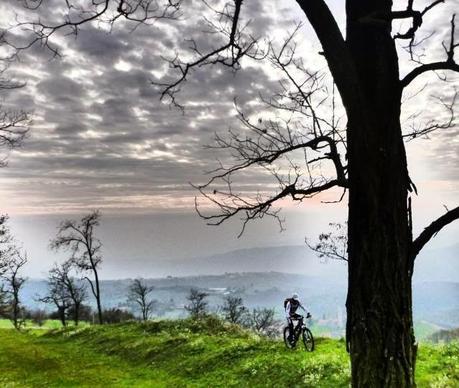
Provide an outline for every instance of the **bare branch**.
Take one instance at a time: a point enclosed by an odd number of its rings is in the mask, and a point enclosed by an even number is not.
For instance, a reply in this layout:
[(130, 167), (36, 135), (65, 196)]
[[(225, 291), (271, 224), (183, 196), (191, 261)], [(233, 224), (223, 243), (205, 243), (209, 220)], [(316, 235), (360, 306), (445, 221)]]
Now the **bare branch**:
[(440, 4), (445, 2), (445, 0), (436, 0), (429, 5), (425, 7), (423, 11), (418, 11), (413, 9), (413, 1), (409, 1), (408, 4), (407, 9), (403, 11), (396, 11), (392, 12), (390, 16), (391, 20), (410, 18), (413, 20), (412, 25), (405, 33), (399, 33), (395, 35), (394, 39), (410, 39), (413, 43), (413, 40), (417, 31), (421, 26), (423, 22), (423, 18), (426, 13), (436, 6)]
[(427, 227), (423, 231), (417, 238), (413, 241), (411, 249), (411, 257), (413, 261), (425, 245), (443, 228), (447, 225), (458, 219), (459, 219), (459, 206), (454, 209), (449, 211), (434, 221)]
[[(276, 116), (264, 120), (260, 117), (256, 120), (244, 113), (235, 105), (242, 127), (239, 134), (230, 129), (228, 137), (215, 136), (216, 144), (207, 148), (229, 152), (234, 162), (227, 166), (221, 162), (217, 168), (207, 173), (213, 175), (205, 184), (193, 185), (216, 211), (206, 215), (196, 199), (195, 204), (197, 212), (210, 225), (218, 225), (233, 217), (240, 217), (243, 223), (241, 235), (249, 221), (269, 216), (275, 218), (283, 230), (283, 221), (279, 216), (279, 210), (274, 208), (275, 203), (285, 198), (290, 198), (295, 201), (302, 201), (334, 187), (347, 188), (347, 167), (343, 164), (341, 152), (345, 151), (345, 141), (335, 117), (335, 102), (334, 97), (330, 100), (330, 94), (325, 86), (323, 75), (317, 72), (308, 71), (300, 60), (295, 59), (296, 47), (294, 37), (301, 26), (297, 25), (293, 32), (287, 36), (282, 45), (278, 49), (271, 43), (269, 47), (268, 57), (273, 65), (285, 74), (285, 79), (279, 82), (282, 90), (269, 99), (261, 98), (270, 112), (276, 112)], [(250, 169), (262, 169), (273, 178), (278, 190), (273, 194), (245, 189), (241, 192), (236, 192), (233, 180)], [(320, 113), (330, 114), (330, 109), (332, 113), (331, 121)], [(326, 169), (326, 175), (322, 175), (322, 164)]]
[(445, 62), (437, 62), (426, 64), (421, 65), (414, 69), (403, 78), (401, 82), (402, 87), (405, 87), (412, 82), (415, 78), (424, 73), (429, 71), (444, 70), (449, 70), (459, 72), (459, 65), (454, 62), (443, 61)]
[[(282, 221), (279, 217), (279, 210), (271, 210), (274, 203), (284, 198), (289, 197), (297, 201), (301, 201), (306, 198), (310, 198), (316, 194), (337, 186), (341, 186), (346, 183), (336, 180), (332, 180), (319, 185), (306, 188), (300, 188), (296, 187), (295, 183), (285, 187), (278, 193), (267, 199), (262, 199), (259, 195), (255, 198), (251, 199), (245, 198), (231, 192), (221, 192), (214, 190), (213, 195), (220, 195), (223, 199), (216, 200), (208, 194), (201, 187), (193, 186), (200, 191), (201, 195), (219, 207), (219, 214), (206, 215), (201, 212), (198, 207), (197, 201), (195, 201), (195, 208), (201, 218), (208, 221), (208, 225), (216, 226), (237, 215), (241, 214), (243, 225), (242, 229), (238, 236), (239, 238), (244, 233), (247, 223), (252, 220), (266, 216), (271, 216), (277, 219), (282, 229)], [(229, 198), (229, 202), (224, 200)]]
[(183, 62), (177, 54), (174, 58), (168, 60), (170, 68), (176, 71), (178, 75), (175, 79), (169, 82), (160, 82), (152, 81), (152, 84), (163, 88), (161, 95), (161, 100), (167, 97), (170, 99), (171, 104), (183, 110), (183, 106), (178, 103), (175, 97), (181, 86), (186, 80), (192, 70), (198, 68), (208, 65), (214, 65), (218, 64), (232, 69), (236, 71), (240, 69), (242, 58), (247, 57), (258, 60), (262, 59), (266, 56), (258, 47), (256, 38), (243, 32), (247, 26), (240, 26), (240, 17), (243, 0), (232, 0), (234, 4), (231, 8), (227, 3), (222, 11), (218, 11), (208, 5), (206, 1), (203, 2), (214, 12), (219, 16), (220, 26), (206, 20), (213, 33), (218, 33), (224, 37), (227, 42), (205, 53), (201, 52), (194, 40), (190, 40), (192, 51), (197, 55), (197, 59), (187, 62)]
[[(59, 47), (51, 42), (51, 38), (60, 31), (67, 35), (71, 34), (78, 35), (81, 27), (94, 21), (108, 25), (111, 29), (116, 21), (121, 18), (137, 23), (135, 28), (142, 24), (150, 24), (158, 20), (169, 19), (177, 19), (180, 15), (180, 11), (182, 0), (100, 0), (93, 0), (83, 6), (79, 0), (65, 0), (66, 9), (63, 13), (62, 19), (58, 21), (45, 21), (40, 17), (33, 21), (19, 21), (10, 31), (18, 28), (31, 34), (25, 44), (17, 44), (7, 36), (6, 41), (13, 52), (7, 59), (11, 61), (18, 57), (22, 51), (26, 50), (36, 45), (40, 45), (48, 50), (54, 56), (60, 56)], [(24, 7), (31, 10), (37, 10), (45, 4), (42, 0), (23, 0)], [(45, 13), (47, 19), (51, 14)]]
[[(411, 131), (403, 136), (408, 141), (418, 138), (422, 137), (426, 137), (433, 132), (442, 129), (452, 128), (455, 124), (455, 111), (454, 109), (458, 95), (456, 90), (453, 96), (450, 101), (445, 101), (445, 98), (436, 97), (440, 105), (445, 109), (448, 116), (446, 120), (440, 121), (435, 119), (428, 121), (425, 125), (421, 126), (415, 125), (411, 125)], [(417, 114), (413, 117), (417, 118)]]
[(455, 62), (454, 57), (455, 48), (458, 47), (459, 44), (455, 43), (455, 13), (451, 19), (451, 29), (450, 42), (448, 47), (442, 42), (447, 58), (444, 62), (435, 62), (421, 65), (414, 69), (409, 73), (400, 81), (402, 87), (406, 87), (417, 77), (424, 73), (429, 71), (444, 70), (448, 70), (456, 72), (459, 72), (459, 65)]

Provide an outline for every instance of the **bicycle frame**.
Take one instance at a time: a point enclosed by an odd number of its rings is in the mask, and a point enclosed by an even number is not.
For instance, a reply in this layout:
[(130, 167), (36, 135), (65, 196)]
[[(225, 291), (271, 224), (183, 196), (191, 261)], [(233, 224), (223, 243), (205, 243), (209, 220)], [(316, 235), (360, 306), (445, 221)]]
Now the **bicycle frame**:
[[(297, 322), (296, 326), (293, 326), (293, 338), (296, 343), (300, 337), (302, 330), (305, 326), (304, 322), (304, 318), (301, 318), (297, 320)], [(292, 321), (292, 326), (293, 324), (293, 319)]]

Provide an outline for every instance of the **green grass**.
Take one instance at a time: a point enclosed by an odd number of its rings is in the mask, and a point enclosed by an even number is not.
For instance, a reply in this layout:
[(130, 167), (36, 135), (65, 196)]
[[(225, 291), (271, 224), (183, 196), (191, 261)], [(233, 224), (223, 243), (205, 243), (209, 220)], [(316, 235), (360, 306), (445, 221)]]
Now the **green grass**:
[[(316, 351), (309, 353), (300, 348), (292, 351), (285, 349), (282, 342), (260, 338), (236, 327), (211, 319), (201, 323), (189, 321), (161, 321), (144, 324), (134, 323), (96, 327), (70, 328), (63, 330), (31, 330), (21, 333), (6, 329), (0, 331), (0, 386), (5, 387), (216, 387), (349, 387), (349, 362), (342, 340), (318, 339)], [(459, 344), (438, 346), (420, 345), (417, 375), (419, 387), (459, 387)]]
[[(61, 321), (57, 320), (46, 320), (41, 327), (34, 323), (30, 320), (26, 320), (24, 324), (23, 323), (23, 328), (28, 329), (57, 329), (62, 327)], [(8, 319), (0, 319), (0, 329), (10, 329), (14, 328), (12, 322)], [(79, 325), (82, 326), (87, 326), (90, 325), (86, 322), (80, 322)], [(71, 326), (73, 325), (73, 321), (69, 321), (68, 325)]]

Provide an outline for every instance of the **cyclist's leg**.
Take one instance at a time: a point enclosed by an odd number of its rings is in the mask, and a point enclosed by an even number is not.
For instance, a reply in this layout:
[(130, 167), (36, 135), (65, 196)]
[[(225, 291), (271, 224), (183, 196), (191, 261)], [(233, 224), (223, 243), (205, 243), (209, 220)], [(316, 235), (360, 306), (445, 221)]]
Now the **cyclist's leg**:
[(288, 325), (289, 329), (289, 334), (288, 339), (291, 340), (294, 332), (294, 327), (293, 323), (292, 318), (288, 317), (290, 318), (287, 318)]
[(296, 328), (302, 324), (302, 316), (298, 314), (295, 313), (291, 315), (291, 319), (297, 321), (297, 325), (294, 327)]

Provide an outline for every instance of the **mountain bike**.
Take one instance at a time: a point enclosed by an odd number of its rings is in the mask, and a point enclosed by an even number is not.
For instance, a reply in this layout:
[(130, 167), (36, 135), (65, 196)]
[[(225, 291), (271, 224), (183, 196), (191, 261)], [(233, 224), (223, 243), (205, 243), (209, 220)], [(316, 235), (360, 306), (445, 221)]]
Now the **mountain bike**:
[[(297, 321), (296, 326), (293, 326), (293, 332), (291, 332), (290, 325), (285, 327), (283, 333), (284, 342), (287, 348), (291, 349), (295, 348), (297, 343), (301, 337), (306, 350), (310, 352), (314, 351), (314, 339), (312, 334), (310, 330), (306, 326), (304, 322), (304, 317), (300, 316)], [(306, 318), (310, 318), (312, 316), (308, 313)]]

